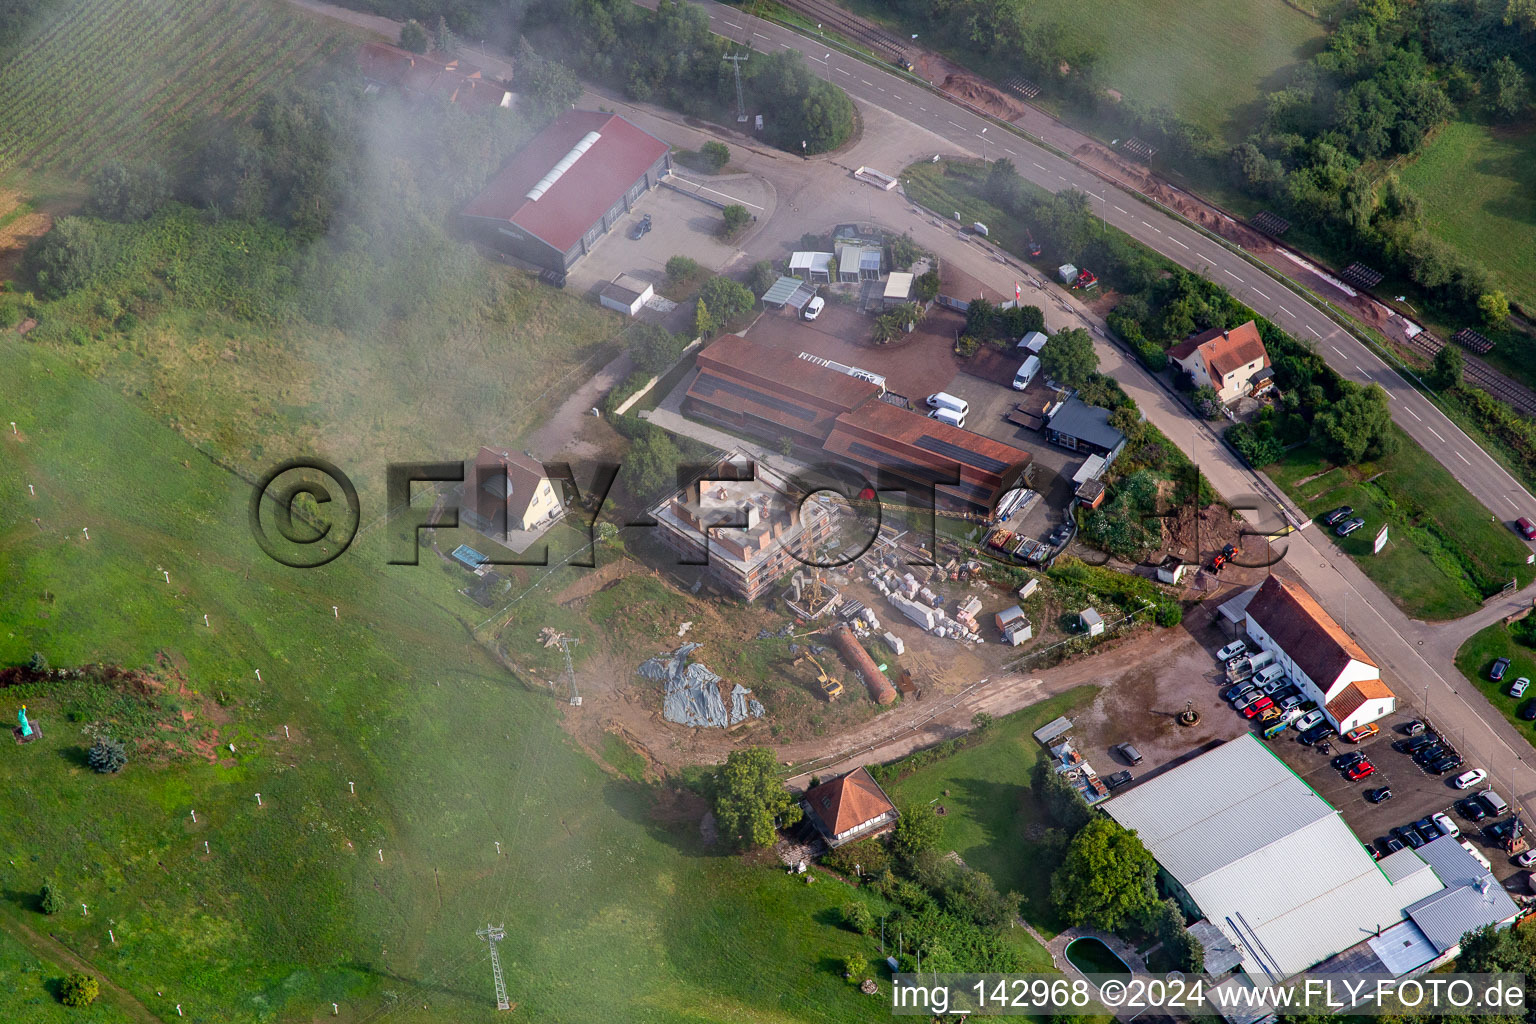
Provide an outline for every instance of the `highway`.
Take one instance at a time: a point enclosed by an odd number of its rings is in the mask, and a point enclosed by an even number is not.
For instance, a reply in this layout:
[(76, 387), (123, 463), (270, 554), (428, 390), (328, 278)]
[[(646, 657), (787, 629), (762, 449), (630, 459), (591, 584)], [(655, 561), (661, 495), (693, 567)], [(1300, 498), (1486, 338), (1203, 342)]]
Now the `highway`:
[[(919, 85), (903, 75), (879, 69), (829, 48), (820, 41), (709, 0), (690, 0), (708, 13), (715, 33), (761, 51), (782, 48), (800, 51), (814, 67), (858, 101), (876, 105), (986, 159), (1009, 158), (1022, 176), (1052, 191), (1075, 188), (1088, 195), (1105, 221), (1181, 265), (1224, 286), (1246, 304), (1298, 338), (1312, 342), (1320, 355), (1341, 375), (1360, 384), (1381, 384), (1390, 398), (1394, 420), (1500, 520), (1507, 523), (1521, 516), (1536, 516), (1536, 499), (1507, 471), (1371, 349), (1293, 291), (1216, 240), (1092, 172)], [(881, 168), (890, 174), (902, 168)]]

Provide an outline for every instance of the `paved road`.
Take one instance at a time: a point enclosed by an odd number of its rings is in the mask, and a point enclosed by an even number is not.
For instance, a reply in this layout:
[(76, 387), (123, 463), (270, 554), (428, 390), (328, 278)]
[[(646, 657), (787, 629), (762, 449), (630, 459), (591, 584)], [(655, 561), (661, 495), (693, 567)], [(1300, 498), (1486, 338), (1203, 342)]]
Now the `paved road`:
[(1089, 195), (1106, 221), (1179, 264), (1225, 286), (1247, 304), (1296, 336), (1314, 343), (1329, 365), (1351, 381), (1380, 384), (1390, 396), (1395, 421), (1503, 522), (1536, 513), (1536, 499), (1487, 453), (1365, 345), (1282, 284), (1207, 235), (1133, 197), (1128, 191), (898, 74), (882, 71), (828, 48), (819, 41), (709, 0), (690, 0), (705, 10), (716, 33), (762, 50), (785, 48), (803, 52), (811, 66), (861, 102), (879, 106), (955, 145), (988, 159), (1010, 158), (1021, 175), (1052, 191), (1075, 188)]

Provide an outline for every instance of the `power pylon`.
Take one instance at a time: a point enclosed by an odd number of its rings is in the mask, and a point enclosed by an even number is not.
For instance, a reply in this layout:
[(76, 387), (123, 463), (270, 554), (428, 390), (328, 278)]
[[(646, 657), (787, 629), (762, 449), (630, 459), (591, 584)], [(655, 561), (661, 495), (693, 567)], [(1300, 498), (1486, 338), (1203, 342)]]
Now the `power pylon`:
[(507, 993), (500, 961), (497, 943), (505, 938), (504, 926), (489, 926), (476, 932), (477, 936), (487, 941), (489, 946), (497, 1004), (497, 1010), (509, 1010), (511, 1006)]
[(749, 59), (749, 54), (739, 54), (737, 55), (727, 55), (722, 59), (732, 62), (735, 74), (735, 80), (738, 103), (738, 113), (737, 120), (739, 124), (748, 120), (745, 110), (743, 86), (740, 71), (740, 63)]
[(573, 706), (581, 707), (582, 699), (578, 693), (575, 678), (573, 665), (570, 653), (570, 645), (580, 643), (579, 639), (562, 635), (556, 641), (564, 656), (569, 689), (569, 703)]

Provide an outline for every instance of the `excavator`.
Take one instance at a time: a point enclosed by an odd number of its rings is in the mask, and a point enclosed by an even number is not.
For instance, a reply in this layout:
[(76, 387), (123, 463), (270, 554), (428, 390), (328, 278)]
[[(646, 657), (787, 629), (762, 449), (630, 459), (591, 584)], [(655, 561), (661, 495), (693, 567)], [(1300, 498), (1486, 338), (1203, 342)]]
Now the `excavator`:
[(790, 663), (792, 668), (797, 665), (803, 660), (809, 660), (817, 672), (817, 684), (824, 697), (830, 702), (841, 696), (843, 689), (841, 682), (829, 676), (825, 671), (823, 667), (811, 653), (808, 651)]

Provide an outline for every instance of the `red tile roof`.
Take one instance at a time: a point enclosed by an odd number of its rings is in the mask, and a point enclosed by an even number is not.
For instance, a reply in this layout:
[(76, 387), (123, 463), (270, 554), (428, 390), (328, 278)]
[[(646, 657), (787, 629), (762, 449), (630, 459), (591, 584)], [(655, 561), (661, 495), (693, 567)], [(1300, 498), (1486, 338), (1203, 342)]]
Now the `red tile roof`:
[[(671, 147), (619, 115), (592, 111), (566, 111), (543, 130), (510, 161), (462, 211), (465, 216), (512, 223), (563, 253), (569, 250)], [(591, 131), (600, 136), (537, 200), (527, 198), (527, 193)]]
[(1380, 677), (1351, 683), (1326, 704), (1329, 715), (1337, 722), (1342, 722), (1371, 699), (1395, 698), (1395, 694)]
[(1206, 365), (1208, 375), (1218, 383), (1228, 374), (1254, 361), (1260, 361), (1261, 367), (1269, 365), (1269, 358), (1254, 321), (1249, 321), (1228, 331), (1216, 327), (1193, 336), (1168, 351), (1169, 359), (1183, 362), (1198, 350)]
[(1249, 603), (1246, 612), (1317, 685), (1326, 692), (1353, 659), (1375, 669), (1375, 664), (1363, 650), (1321, 607), (1311, 596), (1297, 584), (1275, 575), (1270, 575)]
[(861, 767), (841, 777), (807, 790), (804, 799), (817, 817), (833, 836), (844, 833), (894, 810), (893, 805), (866, 769)]

